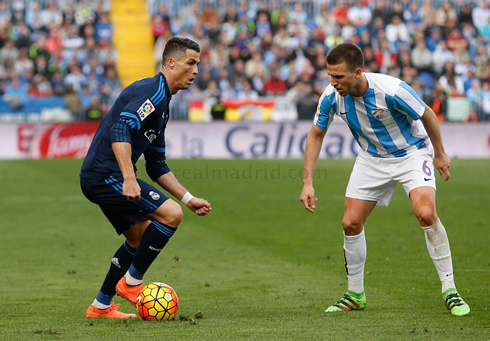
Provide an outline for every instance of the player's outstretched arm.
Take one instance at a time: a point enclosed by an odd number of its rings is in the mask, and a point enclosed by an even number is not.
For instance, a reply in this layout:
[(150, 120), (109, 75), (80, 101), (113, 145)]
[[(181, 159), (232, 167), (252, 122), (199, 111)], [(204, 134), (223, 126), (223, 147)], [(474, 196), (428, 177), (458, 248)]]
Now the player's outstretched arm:
[(437, 117), (433, 111), (430, 107), (426, 106), (425, 112), (421, 118), (421, 120), (431, 140), (434, 150), (434, 163), (435, 167), (439, 172), (442, 178), (449, 181), (450, 175), (449, 169), (451, 162), (449, 156), (445, 152), (443, 144), (439, 125)]
[(313, 178), (314, 172), (321, 148), (324, 137), (326, 133), (326, 130), (321, 129), (313, 125), (307, 137), (305, 154), (304, 159), (304, 167), (303, 188), (299, 200), (303, 202), (305, 209), (314, 214), (314, 211), (318, 198), (315, 197), (315, 192), (313, 186)]
[(157, 183), (165, 190), (170, 193), (178, 199), (186, 204), (187, 207), (198, 215), (203, 216), (207, 215), (211, 210), (211, 204), (206, 200), (202, 198), (194, 197), (190, 194), (184, 186), (183, 187), (172, 172), (169, 172), (162, 175), (157, 179)]

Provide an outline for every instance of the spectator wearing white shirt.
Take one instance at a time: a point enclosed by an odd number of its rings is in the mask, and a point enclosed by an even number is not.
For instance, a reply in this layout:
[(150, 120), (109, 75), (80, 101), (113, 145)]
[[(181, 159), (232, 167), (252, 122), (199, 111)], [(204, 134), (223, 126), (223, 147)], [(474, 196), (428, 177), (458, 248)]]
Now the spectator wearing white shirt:
[(363, 29), (371, 23), (372, 17), (372, 12), (368, 7), (364, 6), (363, 1), (358, 0), (355, 6), (349, 8), (347, 16), (348, 20), (357, 28)]
[(45, 27), (60, 27), (63, 22), (63, 15), (61, 11), (54, 0), (50, 0), (48, 7), (42, 11), (42, 20)]
[(450, 62), (454, 61), (454, 56), (452, 52), (447, 48), (447, 45), (445, 41), (441, 41), (437, 46), (433, 54), (433, 59), (434, 69), (439, 75), (442, 70), (443, 66), (447, 63), (445, 62)]
[(480, 5), (479, 7), (475, 7), (472, 11), (473, 25), (478, 29), (486, 25), (487, 21), (487, 20), (490, 16), (490, 10), (488, 7), (488, 0), (481, 0)]
[(11, 22), (12, 16), (11, 12), (7, 9), (4, 2), (0, 2), (0, 27), (7, 27), (6, 25)]
[(307, 12), (303, 9), (303, 5), (301, 3), (297, 2), (294, 5), (294, 9), (289, 14), (290, 21), (291, 20), (296, 20), (296, 22), (300, 25), (306, 25), (308, 20), (308, 16)]
[(399, 16), (395, 15), (392, 19), (391, 23), (386, 26), (386, 37), (390, 44), (392, 44), (398, 39), (405, 41), (410, 42), (410, 38), (409, 35), (408, 30), (405, 24), (404, 24)]
[(412, 50), (411, 54), (411, 58), (413, 66), (418, 69), (419, 73), (421, 71), (429, 72), (430, 74), (432, 67), (432, 54), (428, 48), (427, 48), (425, 40), (419, 39), (416, 44), (416, 47)]

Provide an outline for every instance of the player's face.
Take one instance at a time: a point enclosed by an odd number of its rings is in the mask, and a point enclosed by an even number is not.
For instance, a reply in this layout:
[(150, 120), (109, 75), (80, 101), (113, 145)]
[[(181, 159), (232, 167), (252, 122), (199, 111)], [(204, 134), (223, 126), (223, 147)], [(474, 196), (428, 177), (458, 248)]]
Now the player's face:
[(348, 70), (346, 66), (345, 62), (335, 65), (327, 64), (327, 69), (328, 73), (331, 77), (331, 83), (334, 88), (338, 91), (341, 96), (346, 96), (349, 94), (356, 96), (358, 92), (359, 82), (363, 71), (359, 68), (353, 71)]
[(198, 65), (200, 62), (199, 53), (189, 48), (184, 55), (175, 60), (173, 71), (173, 75), (175, 87), (175, 90), (184, 90), (189, 88), (192, 84), (198, 74)]

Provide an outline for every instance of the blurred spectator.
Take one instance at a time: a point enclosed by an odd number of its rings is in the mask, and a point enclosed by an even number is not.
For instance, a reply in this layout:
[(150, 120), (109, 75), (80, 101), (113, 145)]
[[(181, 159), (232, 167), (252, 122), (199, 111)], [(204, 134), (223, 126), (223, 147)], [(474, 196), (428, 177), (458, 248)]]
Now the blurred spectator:
[(271, 30), (271, 25), (269, 21), (268, 17), (266, 13), (263, 12), (258, 15), (256, 23), (255, 22), (256, 35), (261, 38), (264, 37), (265, 34)]
[(409, 34), (406, 26), (398, 15), (394, 15), (391, 20), (391, 23), (386, 26), (386, 37), (389, 43), (393, 46), (395, 41), (399, 40), (407, 42), (410, 42)]
[(307, 12), (304, 9), (302, 3), (298, 2), (297, 2), (295, 3), (294, 4), (293, 9), (289, 14), (290, 21), (295, 21), (299, 25), (307, 25), (309, 20)]
[(62, 41), (64, 50), (65, 49), (71, 49), (80, 48), (84, 45), (85, 41), (84, 40), (79, 34), (78, 28), (74, 25), (70, 25), (72, 26), (69, 26), (68, 31), (66, 35)]
[(19, 49), (19, 54), (18, 59), (16, 59), (13, 63), (14, 73), (17, 75), (23, 75), (28, 71), (33, 72), (34, 70), (34, 63), (29, 57), (28, 51), (26, 47), (22, 47), (24, 48)]
[(458, 17), (456, 12), (452, 6), (452, 3), (449, 1), (445, 1), (442, 5), (442, 7), (437, 10), (436, 13), (436, 24), (440, 26), (445, 26), (448, 21), (450, 20), (456, 22), (457, 22)]
[(226, 12), (224, 16), (222, 21), (225, 23), (228, 22), (235, 22), (235, 24), (238, 20), (237, 10), (235, 5), (233, 4), (229, 4), (226, 9)]
[(110, 107), (114, 103), (122, 89), (120, 81), (117, 76), (117, 75), (116, 71), (114, 67), (108, 67), (105, 72), (104, 76), (102, 79), (101, 83), (109, 86), (110, 91), (109, 95), (110, 99)]
[(71, 69), (70, 71), (65, 78), (65, 86), (68, 88), (72, 88), (76, 92), (81, 92), (83, 85), (87, 84), (88, 79), (87, 79), (86, 75), (83, 74), (78, 66), (79, 65), (74, 65)]
[(489, 42), (490, 40), (490, 16), (489, 16), (486, 23), (478, 28), (478, 32), (482, 37), (485, 42)]
[(55, 0), (50, 0), (47, 8), (42, 11), (42, 21), (44, 26), (48, 28), (51, 27), (60, 27), (63, 22), (63, 15), (61, 10), (59, 9), (57, 4)]
[(467, 2), (464, 2), (461, 7), (460, 10), (458, 17), (458, 22), (462, 25), (466, 23), (470, 25), (471, 26), (473, 26), (473, 22), (472, 13), (471, 9)]
[(10, 84), (6, 88), (3, 96), (3, 100), (9, 105), (11, 109), (15, 111), (22, 108), (28, 99), (28, 94), (25, 88), (21, 84), (18, 77), (13, 77)]
[(358, 0), (355, 2), (355, 6), (350, 7), (348, 11), (347, 18), (353, 25), (357, 29), (358, 33), (362, 32), (370, 24), (372, 17), (371, 11), (369, 7), (365, 6), (363, 0)]
[(156, 16), (158, 16), (164, 21), (168, 24), (170, 24), (170, 17), (167, 11), (167, 7), (165, 3), (163, 2), (159, 2), (158, 7), (158, 9), (156, 13)]
[(390, 15), (389, 10), (387, 4), (387, 0), (377, 0), (379, 1), (375, 1), (374, 8), (372, 15), (372, 21), (376, 20), (376, 19), (380, 18), (383, 24), (383, 26), (389, 23), (390, 19)]
[(487, 21), (490, 16), (490, 9), (488, 5), (488, 1), (486, 0), (480, 0), (480, 5), (472, 10), (472, 14), (473, 24), (477, 29), (479, 29), (485, 25), (486, 25)]
[(403, 18), (406, 24), (408, 25), (412, 24), (415, 26), (421, 25), (422, 21), (422, 13), (420, 9), (418, 4), (415, 2), (411, 2), (409, 6), (404, 10), (403, 14)]
[(39, 3), (34, 1), (28, 3), (28, 7), (26, 11), (25, 20), (26, 25), (30, 27), (32, 30), (36, 30), (41, 28), (43, 25), (43, 20), (42, 11)]
[(112, 24), (110, 21), (107, 13), (102, 13), (100, 16), (99, 20), (97, 22), (94, 27), (95, 31), (95, 37), (98, 42), (102, 39), (106, 39), (110, 42), (112, 42), (113, 28)]
[(12, 14), (6, 7), (5, 3), (3, 1), (1, 2), (0, 3), (0, 27), (5, 27), (11, 22), (12, 18)]
[(271, 68), (270, 71), (270, 75), (268, 79), (266, 80), (265, 85), (265, 94), (268, 96), (279, 96), (283, 95), (286, 91), (286, 85), (285, 81), (279, 78), (279, 76), (277, 68)]
[(490, 82), (486, 81), (487, 82), (483, 82), (482, 109), (482, 113), (480, 116), (480, 120), (486, 120), (486, 121), (490, 120)]
[(237, 90), (237, 99), (244, 100), (251, 100), (256, 101), (259, 97), (258, 93), (252, 88), (252, 84), (247, 79), (243, 78), (241, 78), (237, 83), (240, 85)]
[(89, 23), (93, 23), (95, 20), (95, 13), (89, 5), (86, 0), (80, 0), (77, 6), (75, 13), (75, 23), (79, 26), (81, 26), (88, 22)]
[(464, 84), (463, 80), (461, 76), (455, 74), (454, 70), (454, 66), (453, 62), (447, 61), (443, 68), (443, 72), (441, 76), (438, 81), (445, 92), (449, 96), (456, 96), (458, 97), (464, 95)]
[(65, 87), (64, 77), (60, 70), (59, 69), (54, 71), (50, 79), (51, 86), (53, 90), (53, 94), (59, 96), (63, 95), (66, 91), (66, 85)]
[(338, 1), (332, 12), (335, 19), (335, 23), (341, 27), (350, 24), (348, 17), (348, 13), (349, 9), (348, 5), (346, 1), (340, 0), (342, 1)]
[(416, 46), (411, 53), (411, 58), (413, 66), (417, 68), (419, 72), (423, 71), (431, 73), (432, 71), (432, 56), (431, 52), (427, 48), (425, 40), (421, 39), (417, 41)]
[(251, 59), (245, 63), (245, 76), (250, 79), (254, 76), (257, 72), (262, 75), (265, 75), (266, 69), (264, 62), (262, 60), (262, 54), (258, 52), (256, 52), (252, 55), (252, 59)]
[(15, 43), (13, 40), (9, 39), (5, 42), (5, 45), (1, 48), (0, 49), (0, 63), (4, 64), (8, 64), (12, 65), (14, 61), (16, 61), (19, 57), (19, 50), (15, 47)]
[(441, 41), (437, 47), (433, 54), (434, 68), (436, 72), (436, 74), (440, 74), (442, 71), (444, 65), (448, 62), (453, 62), (454, 60), (454, 56), (452, 52), (447, 48), (447, 45), (445, 41)]

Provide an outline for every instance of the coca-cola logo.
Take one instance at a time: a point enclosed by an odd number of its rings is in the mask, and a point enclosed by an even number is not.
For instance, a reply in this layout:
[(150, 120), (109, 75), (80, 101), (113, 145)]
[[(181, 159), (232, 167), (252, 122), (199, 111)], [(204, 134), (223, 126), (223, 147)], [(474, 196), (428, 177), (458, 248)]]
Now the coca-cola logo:
[(97, 123), (74, 123), (72, 124), (58, 124), (50, 125), (39, 133), (34, 140), (31, 149), (31, 155), (35, 158), (82, 158), (86, 156), (91, 143), (99, 124)]

